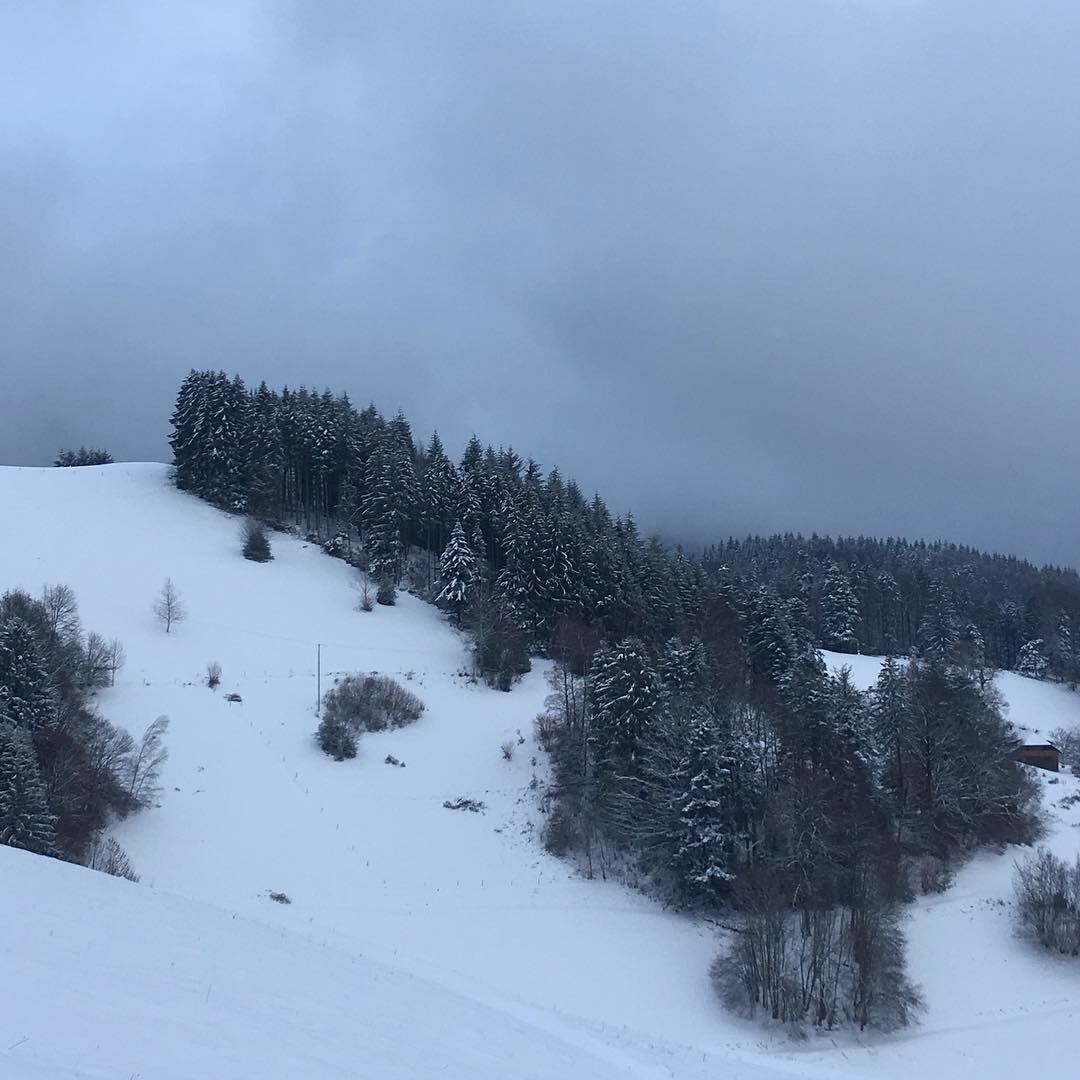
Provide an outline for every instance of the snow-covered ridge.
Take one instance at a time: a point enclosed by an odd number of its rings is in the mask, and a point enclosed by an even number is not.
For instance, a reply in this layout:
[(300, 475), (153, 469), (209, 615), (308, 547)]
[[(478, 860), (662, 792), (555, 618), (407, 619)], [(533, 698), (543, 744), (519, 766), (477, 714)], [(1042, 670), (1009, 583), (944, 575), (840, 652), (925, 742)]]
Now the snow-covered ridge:
[[(162, 806), (125, 822), (116, 832), (143, 878), (138, 886), (0, 848), (0, 964), (20, 990), (0, 1014), (0, 1077), (282, 1077), (374, 1076), (697, 1077), (861, 1076), (992, 1077), (1062, 1067), (1054, 1044), (1080, 1000), (1080, 969), (1050, 962), (1013, 937), (1006, 907), (1015, 853), (982, 856), (962, 872), (953, 891), (912, 909), (911, 973), (924, 987), (930, 1007), (921, 1029), (862, 1047), (851, 1037), (796, 1044), (725, 1016), (712, 995), (706, 970), (719, 944), (715, 929), (672, 914), (613, 883), (583, 881), (541, 849), (532, 779), (545, 771), (530, 729), (547, 691), (541, 666), (508, 696), (469, 681), (465, 643), (435, 609), (403, 594), (396, 608), (360, 613), (346, 566), (298, 540), (274, 536), (274, 562), (261, 566), (240, 558), (237, 521), (170, 487), (166, 466), (149, 464), (62, 469), (0, 469), (0, 504), (17, 528), (0, 533), (0, 589), (65, 582), (77, 592), (84, 625), (123, 642), (129, 659), (114, 688), (99, 695), (101, 709), (135, 731), (163, 712), (171, 719)], [(420, 723), (402, 731), (362, 737), (357, 761), (334, 764), (313, 745), (316, 643), (322, 643), (324, 690), (335, 671), (383, 671), (406, 681), (428, 706)], [(1046, 729), (1080, 722), (1078, 698), (1059, 688), (1008, 675), (1001, 680), (1016, 724)], [(167, 575), (180, 591), (189, 616), (167, 636), (153, 618), (151, 603)], [(1051, 841), (1060, 851), (1077, 850), (1079, 814), (1057, 808)], [(863, 686), (877, 674), (875, 658), (843, 657)], [(441, 804), (459, 795), (483, 800), (483, 815), (448, 811)], [(211, 660), (223, 665), (223, 686), (212, 692), (202, 682)], [(1055, 801), (1078, 787), (1070, 776), (1047, 790)], [(498, 749), (509, 739), (517, 749), (508, 763)], [(270, 901), (271, 889), (290, 895), (288, 906)], [(406, 762), (403, 769), (383, 764), (388, 753)]]

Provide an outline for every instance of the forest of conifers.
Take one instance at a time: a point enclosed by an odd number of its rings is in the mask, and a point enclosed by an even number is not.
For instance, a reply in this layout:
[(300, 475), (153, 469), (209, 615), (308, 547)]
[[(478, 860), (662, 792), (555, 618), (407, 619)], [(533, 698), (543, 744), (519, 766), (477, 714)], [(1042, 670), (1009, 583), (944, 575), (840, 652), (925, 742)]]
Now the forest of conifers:
[[(176, 484), (221, 507), (302, 532), (357, 567), (388, 604), (399, 584), (445, 608), (471, 635), (477, 675), (507, 691), (537, 653), (551, 658), (551, 696), (536, 731), (554, 766), (544, 798), (548, 849), (579, 861), (585, 872), (630, 879), (677, 906), (723, 914), (740, 932), (716, 968), (717, 985), (731, 1005), (788, 1022), (893, 1027), (908, 1023), (919, 999), (905, 972), (898, 907), (917, 890), (945, 887), (953, 862), (983, 843), (1029, 842), (1040, 830), (1037, 790), (1012, 756), (1017, 739), (1001, 713), (992, 675), (997, 666), (1076, 683), (1074, 628), (1080, 605), (1077, 575), (944, 544), (782, 537), (728, 541), (695, 556), (640, 536), (632, 517), (613, 515), (598, 495), (588, 498), (570, 478), (473, 438), (455, 464), (436, 435), (419, 447), (403, 414), (387, 420), (371, 406), (357, 411), (343, 395), (247, 387), (221, 373), (192, 371), (181, 386), (172, 420)], [(820, 648), (895, 654), (868, 693), (827, 669)]]
[(614, 516), (599, 496), (588, 497), (555, 466), (548, 471), (508, 449), (487, 447), (474, 435), (457, 464), (449, 458), (437, 434), (420, 446), (403, 414), (387, 420), (371, 406), (358, 411), (345, 396), (299, 390), (247, 390), (240, 379), (209, 371), (192, 371), (184, 381), (172, 420), (177, 485), (225, 508), (244, 511), (272, 522), (297, 524), (323, 541), (361, 545), (376, 575), (401, 579), (410, 547), (430, 553), (431, 573), (457, 522), (487, 572), (476, 579), (476, 592), (495, 598), (529, 639), (530, 647), (544, 651), (560, 619), (580, 620), (611, 641), (632, 635), (658, 640), (689, 630), (718, 599), (738, 597), (738, 607), (803, 630), (820, 646), (843, 652), (908, 655), (918, 651), (962, 655), (989, 666), (1075, 682), (1077, 675), (1076, 625), (1080, 618), (1080, 577), (1074, 572), (940, 542), (783, 536), (730, 539), (692, 557), (640, 536), (631, 515)]

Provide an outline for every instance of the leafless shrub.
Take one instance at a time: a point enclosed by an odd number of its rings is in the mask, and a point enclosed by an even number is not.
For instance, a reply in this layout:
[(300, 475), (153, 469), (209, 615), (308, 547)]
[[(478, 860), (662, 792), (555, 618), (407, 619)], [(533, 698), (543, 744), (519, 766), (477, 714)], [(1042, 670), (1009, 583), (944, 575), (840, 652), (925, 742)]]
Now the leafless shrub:
[(1080, 855), (1071, 866), (1044, 847), (1016, 866), (1015, 885), (1016, 913), (1022, 927), (1044, 946), (1072, 956), (1080, 955)]
[(537, 741), (542, 748), (549, 754), (553, 752), (558, 742), (562, 728), (562, 723), (559, 717), (552, 712), (539, 713), (534, 722), (534, 730)]
[(446, 800), (443, 804), (444, 808), (455, 810), (464, 810), (476, 813), (484, 812), (485, 804), (483, 801), (465, 797), (459, 797), (452, 800)]
[(212, 661), (207, 664), (206, 673), (206, 686), (213, 689), (220, 685), (222, 670), (220, 663)]
[(1075, 768), (1080, 766), (1080, 728), (1074, 729), (1059, 728), (1050, 733), (1049, 741), (1061, 751), (1063, 762), (1068, 766)]
[(511, 761), (513, 758), (515, 746), (514, 742), (509, 740), (502, 743), (500, 748), (503, 758), (507, 761)]
[(374, 609), (375, 595), (369, 577), (365, 572), (358, 570), (352, 580), (351, 584), (358, 597), (356, 606), (358, 611), (370, 612)]
[(346, 723), (355, 730), (372, 732), (402, 727), (415, 722), (423, 714), (424, 706), (420, 698), (387, 676), (373, 675), (349, 675), (344, 678), (324, 696), (323, 705), (326, 716)]
[(128, 761), (126, 780), (127, 793), (133, 805), (144, 807), (151, 805), (161, 792), (158, 783), (162, 768), (168, 756), (168, 751), (164, 744), (164, 738), (169, 722), (167, 716), (160, 716), (149, 725)]
[(101, 842), (95, 843), (88, 865), (91, 869), (136, 882), (140, 880), (133, 867), (126, 853), (115, 840), (110, 837)]
[(919, 887), (923, 895), (940, 894), (945, 892), (951, 887), (954, 877), (953, 871), (947, 862), (937, 857), (928, 855), (920, 859), (917, 865)]

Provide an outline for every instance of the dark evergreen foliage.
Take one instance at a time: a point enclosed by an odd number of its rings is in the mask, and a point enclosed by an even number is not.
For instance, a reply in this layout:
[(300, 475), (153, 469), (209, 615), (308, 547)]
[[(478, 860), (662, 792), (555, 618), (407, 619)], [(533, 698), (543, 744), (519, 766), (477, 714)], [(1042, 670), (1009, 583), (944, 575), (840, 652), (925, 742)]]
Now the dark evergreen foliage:
[(799, 598), (804, 603), (813, 640), (824, 647), (839, 647), (834, 620), (839, 605), (835, 605), (836, 568), (851, 588), (856, 602), (852, 646), (847, 651), (889, 655), (940, 654), (953, 648), (968, 653), (977, 639), (982, 663), (998, 669), (1016, 670), (1023, 646), (1030, 641), (1042, 640), (1046, 657), (1053, 657), (1050, 673), (1069, 682), (1070, 631), (1080, 617), (1080, 578), (1074, 570), (1050, 566), (1040, 568), (1012, 556), (993, 555), (955, 544), (894, 539), (804, 537), (790, 534), (766, 538), (752, 537), (707, 548), (701, 566), (712, 581), (726, 581), (743, 593), (762, 585), (782, 599)]
[(357, 742), (354, 732), (346, 720), (339, 716), (327, 714), (322, 719), (317, 730), (317, 740), (321, 749), (328, 755), (339, 761), (355, 758), (357, 753)]
[(241, 535), (243, 543), (242, 548), (243, 556), (250, 561), (265, 562), (272, 560), (272, 555), (269, 537), (266, 529), (255, 517), (247, 517), (244, 522)]
[(55, 467), (72, 467), (111, 464), (114, 459), (108, 450), (82, 446), (78, 450), (64, 449), (60, 452), (54, 462)]
[(17, 590), (0, 596), (0, 841), (74, 860), (82, 858), (94, 837), (113, 815), (123, 816), (138, 808), (152, 789), (154, 765), (163, 759), (160, 739), (138, 745), (127, 733), (112, 726), (91, 707), (89, 693), (94, 687), (108, 685), (123, 653), (118, 644), (81, 631), (73, 592), (62, 585), (45, 590), (41, 601)]

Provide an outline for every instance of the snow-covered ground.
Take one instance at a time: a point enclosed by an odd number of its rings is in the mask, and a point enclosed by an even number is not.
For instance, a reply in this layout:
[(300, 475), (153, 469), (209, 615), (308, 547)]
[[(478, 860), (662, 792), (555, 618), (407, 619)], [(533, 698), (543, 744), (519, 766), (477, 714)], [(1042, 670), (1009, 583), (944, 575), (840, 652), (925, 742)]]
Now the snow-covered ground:
[[(545, 769), (531, 729), (546, 692), (542, 667), (507, 696), (468, 681), (465, 644), (436, 610), (403, 594), (396, 608), (359, 613), (346, 566), (298, 540), (274, 537), (274, 562), (260, 566), (240, 558), (236, 521), (173, 489), (161, 464), (77, 469), (0, 469), (0, 504), (17, 528), (0, 533), (0, 588), (68, 583), (78, 594), (84, 625), (125, 643), (128, 663), (99, 705), (110, 718), (138, 733), (159, 714), (170, 716), (169, 755), (161, 804), (115, 830), (143, 879), (138, 885), (0, 848), (0, 985), (18, 983), (0, 1011), (0, 1077), (319, 1077), (369, 1076), (706, 1077), (855, 1076), (1006, 1077), (1067, 1062), (1057, 1045), (1080, 1001), (1080, 968), (1044, 957), (1013, 937), (1007, 907), (1014, 853), (983, 855), (962, 871), (952, 892), (913, 906), (909, 927), (912, 969), (930, 1004), (921, 1028), (888, 1039), (812, 1038), (799, 1044), (726, 1016), (712, 996), (706, 970), (720, 942), (712, 928), (671, 913), (614, 883), (583, 880), (542, 850), (532, 779)], [(334, 764), (314, 747), (316, 644), (322, 643), (323, 689), (336, 672), (381, 670), (409, 683), (428, 706), (419, 724), (399, 732), (362, 736), (358, 760)], [(1013, 721), (1033, 728), (1080, 724), (1080, 700), (1060, 688), (1004, 675)], [(150, 605), (167, 575), (179, 589), (189, 616), (168, 635), (154, 619)], [(1065, 853), (1078, 849), (1080, 811), (1056, 809), (1050, 842)], [(878, 660), (845, 656), (861, 686), (873, 680)], [(485, 801), (483, 814), (446, 810), (442, 802), (460, 795)], [(218, 691), (204, 686), (205, 664), (216, 659), (224, 670)], [(1046, 792), (1055, 801), (1079, 786), (1064, 776)], [(273, 903), (271, 890), (288, 893), (291, 905)], [(509, 739), (516, 747), (510, 762), (499, 749)]]

